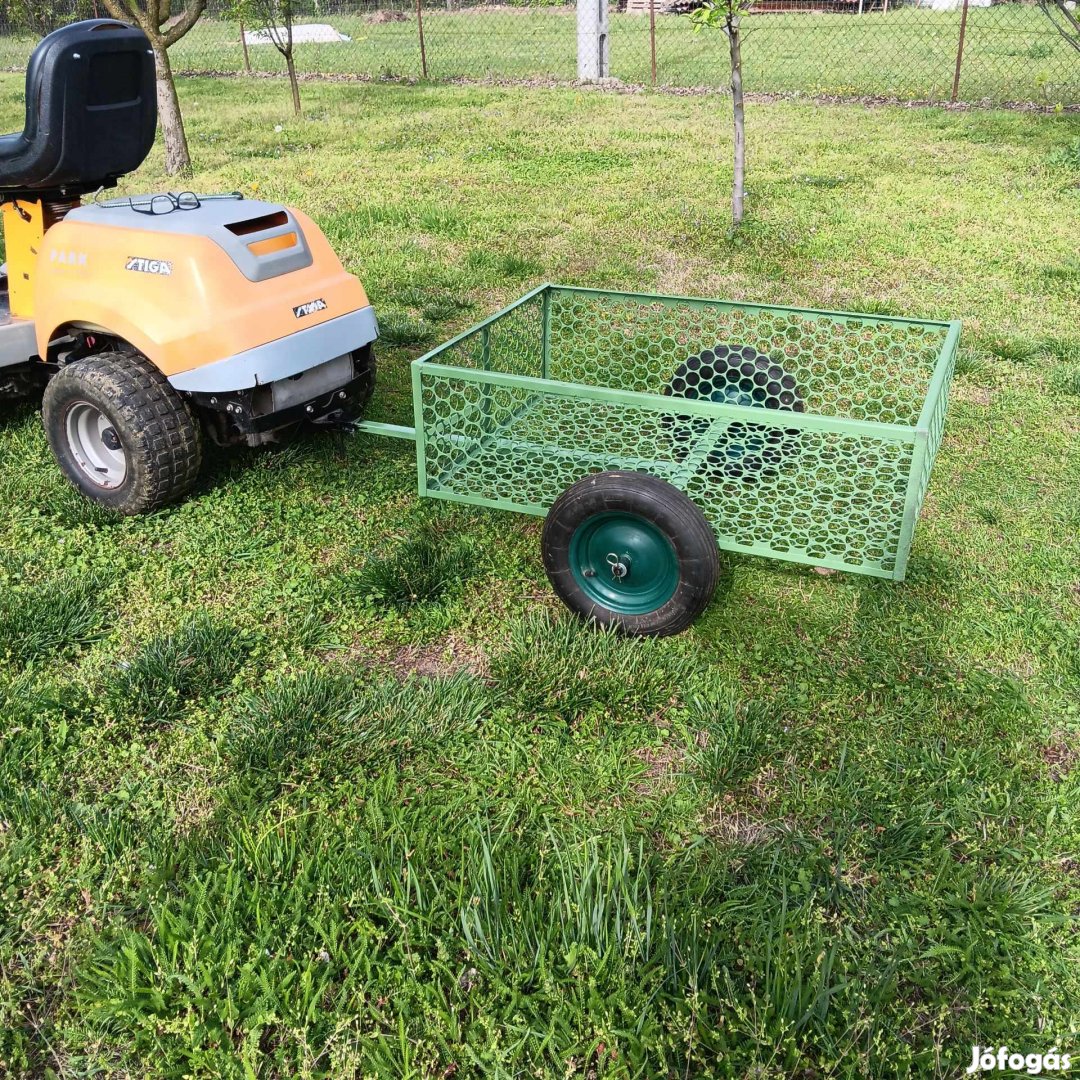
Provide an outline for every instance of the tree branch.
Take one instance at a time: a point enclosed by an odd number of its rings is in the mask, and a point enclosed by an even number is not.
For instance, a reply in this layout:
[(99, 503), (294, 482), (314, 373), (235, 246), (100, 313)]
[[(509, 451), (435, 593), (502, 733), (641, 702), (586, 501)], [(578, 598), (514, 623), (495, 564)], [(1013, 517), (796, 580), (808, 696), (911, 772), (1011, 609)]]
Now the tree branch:
[(206, 0), (194, 0), (176, 23), (163, 34), (163, 40), (167, 48), (183, 37), (196, 23), (205, 9)]
[(149, 34), (150, 32), (144, 11), (140, 8), (135, 0), (102, 0), (103, 5), (110, 17), (123, 22), (134, 22), (142, 29)]
[[(1039, 0), (1039, 6), (1061, 37), (1076, 50), (1080, 52), (1080, 20), (1066, 7), (1065, 0)], [(1062, 26), (1058, 20), (1058, 16), (1063, 17), (1068, 25), (1068, 29)], [(1051, 7), (1057, 11), (1052, 11)]]
[[(256, 0), (252, 7), (258, 21), (266, 32), (271, 42), (280, 54), (285, 57), (289, 56), (292, 48), (291, 5), (286, 3), (279, 5), (278, 0)], [(279, 21), (285, 21), (284, 27), (278, 25)], [(285, 19), (279, 20), (279, 15), (284, 15)]]

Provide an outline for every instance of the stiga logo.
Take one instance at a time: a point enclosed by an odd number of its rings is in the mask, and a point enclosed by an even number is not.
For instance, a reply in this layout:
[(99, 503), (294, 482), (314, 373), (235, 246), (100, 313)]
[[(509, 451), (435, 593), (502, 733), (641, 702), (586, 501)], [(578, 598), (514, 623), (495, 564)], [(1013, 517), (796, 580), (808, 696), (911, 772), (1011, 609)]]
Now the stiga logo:
[(125, 266), (125, 270), (168, 276), (172, 274), (172, 263), (166, 260), (152, 259), (141, 257), (129, 257)]
[(326, 310), (327, 305), (324, 299), (318, 298), (292, 308), (295, 318), (301, 318), (319, 312)]
[(1044, 1073), (1069, 1072), (1071, 1065), (1071, 1058), (1069, 1054), (1060, 1054), (1056, 1046), (1046, 1053), (1028, 1053), (1014, 1052), (1008, 1046), (984, 1047), (975, 1044), (972, 1048), (972, 1062), (964, 1071), (969, 1076), (980, 1073), (989, 1073), (1006, 1070), (1012, 1074), (1025, 1073), (1031, 1076), (1036, 1076)]

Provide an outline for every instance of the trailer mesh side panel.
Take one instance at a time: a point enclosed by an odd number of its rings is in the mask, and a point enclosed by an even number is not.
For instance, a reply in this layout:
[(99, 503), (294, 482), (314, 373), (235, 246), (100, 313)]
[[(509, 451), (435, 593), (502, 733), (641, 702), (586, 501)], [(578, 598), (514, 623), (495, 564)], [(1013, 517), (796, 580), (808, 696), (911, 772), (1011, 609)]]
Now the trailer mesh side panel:
[(654, 473), (685, 491), (706, 513), (721, 547), (888, 577), (903, 577), (914, 525), (941, 437), (958, 327), (951, 324), (601, 292), (547, 286), (416, 363), (421, 487), (427, 495), (542, 514), (567, 486), (591, 472), (623, 468)]

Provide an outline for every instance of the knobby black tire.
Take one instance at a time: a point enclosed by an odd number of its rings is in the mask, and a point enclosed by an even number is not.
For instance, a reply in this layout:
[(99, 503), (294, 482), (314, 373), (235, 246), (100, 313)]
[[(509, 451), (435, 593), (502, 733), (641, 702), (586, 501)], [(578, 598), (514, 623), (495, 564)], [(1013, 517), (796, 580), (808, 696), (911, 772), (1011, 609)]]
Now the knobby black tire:
[[(719, 555), (714, 533), (700, 509), (679, 489), (652, 474), (629, 471), (613, 471), (591, 475), (570, 486), (553, 504), (544, 522), (542, 537), (542, 559), (554, 591), (572, 612), (603, 627), (615, 627), (627, 634), (637, 636), (669, 636), (687, 629), (709, 604), (719, 580)], [(649, 521), (665, 535), (675, 550), (680, 577), (673, 595), (660, 607), (641, 614), (624, 614), (602, 606), (582, 589), (574, 576), (570, 563), (571, 538), (593, 516), (612, 511), (637, 514)]]
[(350, 411), (357, 420), (362, 416), (374, 393), (377, 375), (377, 365), (374, 347), (371, 343), (353, 352), (354, 372), (354, 377), (363, 379), (357, 385), (353, 399), (350, 403)]
[[(171, 386), (163, 374), (144, 356), (112, 350), (95, 354), (63, 367), (50, 381), (43, 396), (42, 415), (48, 441), (66, 477), (88, 498), (123, 515), (144, 514), (179, 500), (189, 493), (197, 478), (202, 459), (202, 435), (200, 426), (184, 399)], [(89, 402), (106, 415), (116, 429), (127, 458), (127, 473), (121, 485), (111, 489), (99, 487), (86, 477), (72, 455), (66, 431), (67, 411), (78, 401)]]

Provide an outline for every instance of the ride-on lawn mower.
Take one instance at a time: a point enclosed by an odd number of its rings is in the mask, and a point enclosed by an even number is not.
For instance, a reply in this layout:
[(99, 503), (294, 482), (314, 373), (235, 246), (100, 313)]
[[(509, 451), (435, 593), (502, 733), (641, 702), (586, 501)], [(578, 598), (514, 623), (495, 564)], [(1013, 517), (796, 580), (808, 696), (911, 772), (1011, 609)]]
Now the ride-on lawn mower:
[(69, 25), (43, 38), (32, 56), (27, 74), (25, 131), (0, 138), (0, 189), (7, 257), (7, 286), (0, 295), (0, 399), (44, 392), (42, 414), (49, 443), (64, 473), (88, 497), (123, 514), (143, 513), (183, 497), (198, 476), (204, 434), (218, 444), (259, 445), (305, 423), (346, 424), (359, 415), (374, 389), (376, 320), (361, 283), (344, 269), (319, 229), (301, 212), (234, 194), (208, 197), (187, 193), (101, 200), (100, 192), (140, 165), (154, 142), (156, 123), (155, 70), (150, 44), (142, 30), (101, 18)]

